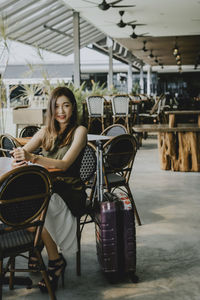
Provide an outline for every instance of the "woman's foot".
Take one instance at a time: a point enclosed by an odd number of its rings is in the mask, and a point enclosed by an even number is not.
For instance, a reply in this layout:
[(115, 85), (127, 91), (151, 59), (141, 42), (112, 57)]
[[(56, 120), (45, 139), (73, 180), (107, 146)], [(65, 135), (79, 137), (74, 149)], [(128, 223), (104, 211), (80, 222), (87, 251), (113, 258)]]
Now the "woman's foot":
[[(60, 252), (59, 257), (59, 258), (55, 260), (49, 260), (48, 267), (48, 271), (47, 271), (52, 289), (55, 291), (57, 289), (58, 285), (58, 281), (61, 276), (62, 282), (62, 286), (64, 286), (64, 277), (65, 269), (67, 265), (67, 263), (62, 254)], [(42, 292), (48, 292), (44, 279), (42, 279), (38, 284), (39, 287)]]

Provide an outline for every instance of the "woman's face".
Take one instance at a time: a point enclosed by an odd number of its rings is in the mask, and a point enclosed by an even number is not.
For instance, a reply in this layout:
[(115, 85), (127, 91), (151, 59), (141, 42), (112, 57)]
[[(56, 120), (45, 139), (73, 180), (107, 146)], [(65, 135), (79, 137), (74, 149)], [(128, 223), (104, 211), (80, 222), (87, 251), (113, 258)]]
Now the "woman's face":
[(55, 118), (60, 125), (60, 127), (64, 127), (65, 125), (69, 123), (70, 119), (71, 118), (73, 109), (72, 104), (69, 99), (65, 96), (64, 95), (59, 97), (58, 96), (56, 103), (55, 114)]

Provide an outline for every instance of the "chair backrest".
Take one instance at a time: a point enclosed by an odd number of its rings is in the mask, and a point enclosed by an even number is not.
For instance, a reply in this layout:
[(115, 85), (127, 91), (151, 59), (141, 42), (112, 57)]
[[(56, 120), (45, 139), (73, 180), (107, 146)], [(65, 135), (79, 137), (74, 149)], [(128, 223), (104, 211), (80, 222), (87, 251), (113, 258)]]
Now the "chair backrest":
[(135, 138), (131, 135), (129, 134), (124, 134), (113, 138), (106, 143), (103, 148), (104, 149), (103, 154), (104, 167), (105, 173), (110, 173), (125, 172), (127, 177), (127, 172), (129, 177), (137, 150), (137, 142)]
[(27, 126), (23, 128), (20, 132), (19, 137), (32, 137), (40, 128), (39, 126), (31, 125), (32, 126)]
[(106, 128), (105, 129), (101, 134), (101, 135), (110, 136), (117, 136), (119, 135), (128, 133), (127, 128), (121, 124), (115, 124), (111, 125)]
[(104, 104), (105, 100), (103, 96), (88, 96), (86, 100), (88, 112), (89, 116), (95, 115), (93, 116), (98, 115), (103, 116), (104, 114)]
[(35, 166), (31, 165), (31, 166), (18, 167), (8, 172), (1, 176), (0, 181), (0, 219), (3, 223), (13, 227), (24, 227), (28, 224), (33, 224), (34, 228), (34, 223), (38, 218), (44, 219), (48, 205), (49, 200), (51, 195), (51, 189), (52, 187), (50, 177), (48, 171), (44, 168), (40, 166)]
[(113, 115), (124, 115), (124, 116), (128, 115), (129, 111), (129, 103), (130, 99), (128, 95), (116, 95), (111, 98), (111, 99)]
[(85, 149), (81, 163), (80, 172), (80, 177), (83, 182), (86, 182), (90, 180), (93, 176), (96, 170), (97, 163), (96, 152), (95, 148), (92, 144), (88, 142), (85, 148)]
[[(2, 134), (0, 138), (0, 147), (6, 149), (12, 150), (14, 148), (21, 147), (21, 144), (12, 136), (8, 134)], [(8, 152), (3, 152), (3, 154), (4, 156), (11, 157), (11, 154)]]

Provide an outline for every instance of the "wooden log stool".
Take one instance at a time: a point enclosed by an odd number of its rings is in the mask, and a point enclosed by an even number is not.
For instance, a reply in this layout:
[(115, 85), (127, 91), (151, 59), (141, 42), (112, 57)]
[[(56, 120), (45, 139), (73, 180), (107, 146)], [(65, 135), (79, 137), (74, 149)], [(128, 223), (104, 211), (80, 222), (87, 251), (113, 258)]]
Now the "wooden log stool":
[(200, 132), (181, 132), (162, 132), (158, 133), (158, 142), (160, 159), (161, 169), (165, 170), (182, 171), (188, 172), (189, 171), (196, 172), (200, 171)]

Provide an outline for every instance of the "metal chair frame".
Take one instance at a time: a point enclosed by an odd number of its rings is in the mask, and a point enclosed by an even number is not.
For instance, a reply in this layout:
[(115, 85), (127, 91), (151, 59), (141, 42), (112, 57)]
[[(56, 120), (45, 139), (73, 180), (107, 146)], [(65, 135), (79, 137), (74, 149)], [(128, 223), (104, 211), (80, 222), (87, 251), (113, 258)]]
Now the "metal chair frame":
[(99, 120), (101, 123), (102, 131), (104, 130), (105, 124), (105, 120), (106, 116), (104, 113), (104, 105), (106, 101), (104, 97), (103, 96), (93, 95), (86, 98), (86, 102), (88, 111), (88, 132), (90, 129), (91, 125), (94, 120)]
[(103, 132), (101, 132), (101, 135), (110, 136), (117, 136), (119, 135), (128, 133), (127, 129), (124, 125), (120, 124), (113, 124), (111, 125), (106, 128), (105, 128)]
[(39, 126), (33, 125), (29, 125), (31, 126), (27, 126), (23, 128), (22, 128), (19, 134), (19, 137), (32, 137), (40, 128)]
[(104, 183), (104, 187), (108, 192), (112, 192), (118, 189), (123, 191), (127, 195), (134, 205), (135, 211), (135, 216), (139, 225), (141, 225), (141, 222), (136, 206), (131, 190), (129, 186), (129, 181), (132, 170), (133, 164), (137, 150), (137, 141), (132, 135), (128, 134), (125, 134), (114, 137), (103, 145), (103, 165)]
[[(40, 269), (39, 269), (45, 281), (49, 295), (52, 300), (56, 299), (55, 293), (52, 289), (43, 259), (40, 252), (41, 234), (52, 190), (52, 186), (50, 176), (47, 170), (40, 166), (31, 166), (19, 167), (8, 172), (1, 176), (0, 181), (0, 219), (2, 223), (0, 227), (0, 299), (2, 299), (2, 284), (9, 282), (9, 288), (13, 289), (15, 284), (19, 282), (20, 276), (15, 276), (15, 272), (29, 272), (32, 270), (26, 269), (17, 269), (15, 265), (16, 257), (21, 256), (27, 258), (24, 254), (28, 251), (33, 251), (37, 256)], [(3, 260), (8, 257), (8, 261), (5, 267), (3, 265)], [(24, 284), (24, 277), (22, 277), (20, 284)], [(5, 277), (8, 271), (10, 274), (9, 278)]]
[(88, 195), (86, 208), (84, 216), (80, 217), (77, 217), (77, 239), (78, 249), (76, 255), (76, 272), (79, 277), (81, 274), (81, 237), (83, 229), (85, 225), (86, 224), (94, 222), (93, 212), (94, 200), (95, 191), (96, 175), (95, 176), (96, 170), (97, 161), (96, 154), (96, 150), (95, 146), (91, 143), (88, 142), (85, 149), (81, 164), (80, 172), (80, 176), (81, 180), (85, 183), (86, 187), (86, 190)]
[[(2, 134), (0, 137), (0, 147), (6, 149), (13, 150), (13, 148), (21, 147), (21, 145), (14, 137), (9, 134)], [(8, 152), (3, 152), (3, 156), (10, 157), (11, 157), (11, 154)]]
[(113, 97), (112, 95), (111, 101), (113, 116), (113, 124), (117, 123), (120, 119), (124, 121), (124, 125), (127, 129), (128, 132), (130, 132), (129, 121), (130, 120), (129, 107), (130, 98), (129, 95), (114, 95)]

